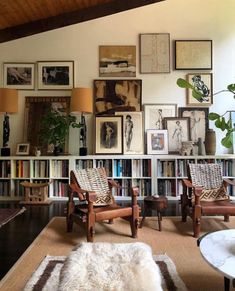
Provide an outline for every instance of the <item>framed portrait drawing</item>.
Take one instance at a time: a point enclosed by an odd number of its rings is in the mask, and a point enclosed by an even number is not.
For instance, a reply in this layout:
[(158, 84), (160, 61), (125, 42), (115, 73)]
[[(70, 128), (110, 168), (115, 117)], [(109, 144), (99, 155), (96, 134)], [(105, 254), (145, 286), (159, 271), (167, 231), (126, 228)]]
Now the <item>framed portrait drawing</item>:
[(209, 106), (213, 104), (213, 81), (212, 77), (213, 77), (212, 73), (189, 73), (191, 74), (187, 74), (187, 81), (192, 85), (204, 96), (202, 102), (200, 102), (192, 96), (192, 90), (188, 89), (187, 90), (187, 105), (194, 106)]
[(3, 87), (6, 88), (10, 88), (24, 90), (31, 90), (35, 89), (35, 64), (33, 63), (3, 63)]
[(116, 45), (107, 45), (105, 46), (99, 46), (99, 77), (136, 77), (136, 46)]
[(119, 111), (141, 111), (142, 84), (142, 80), (134, 79), (130, 79), (126, 80), (94, 80), (94, 113), (97, 115), (113, 115)]
[(190, 141), (190, 118), (188, 117), (167, 117), (165, 118), (164, 119), (164, 126), (168, 131), (168, 147), (169, 153), (173, 154), (177, 154), (179, 153), (182, 146), (182, 142), (186, 141)]
[(30, 145), (29, 143), (19, 143), (17, 144), (16, 155), (29, 155), (29, 151)]
[(142, 154), (144, 153), (143, 142), (143, 132), (142, 123), (143, 125), (142, 118), (142, 112), (117, 112), (114, 114), (123, 116), (123, 154)]
[(167, 130), (160, 130), (150, 129), (148, 130), (147, 131), (147, 154), (168, 154), (168, 139)]
[(96, 139), (95, 148), (95, 153), (98, 154), (122, 154), (123, 152), (123, 138), (122, 133), (123, 117), (121, 116), (117, 116), (113, 115), (115, 116), (97, 116), (95, 119), (95, 141)]
[(177, 104), (144, 104), (144, 112), (145, 126), (145, 130), (150, 129), (156, 129), (161, 130), (164, 128), (163, 119), (166, 117), (176, 117), (177, 113)]
[(170, 73), (170, 33), (147, 33), (145, 34), (140, 34), (139, 38), (140, 46), (140, 73), (144, 74), (145, 73)]
[(178, 111), (180, 117), (188, 117), (190, 120), (190, 132), (191, 140), (195, 142), (198, 142), (198, 138), (202, 138), (201, 139), (203, 143), (205, 140), (205, 136), (206, 130), (209, 128), (208, 121), (209, 108), (191, 107), (179, 107), (178, 109), (179, 113)]
[(37, 64), (38, 90), (71, 90), (74, 86), (74, 62), (72, 61), (39, 61)]
[(212, 70), (213, 65), (212, 64), (212, 40), (175, 40), (175, 69), (178, 70)]

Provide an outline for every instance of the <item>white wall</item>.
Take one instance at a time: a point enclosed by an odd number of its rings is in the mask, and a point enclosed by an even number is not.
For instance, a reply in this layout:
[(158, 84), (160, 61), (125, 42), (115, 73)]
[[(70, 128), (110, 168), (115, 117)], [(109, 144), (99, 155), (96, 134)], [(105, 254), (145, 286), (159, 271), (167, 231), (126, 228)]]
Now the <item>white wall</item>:
[[(93, 87), (93, 79), (98, 79), (98, 45), (136, 45), (138, 54), (138, 38), (140, 33), (170, 33), (172, 53), (171, 57), (172, 69), (170, 74), (137, 74), (136, 78), (142, 79), (142, 103), (176, 103), (180, 106), (186, 106), (186, 92), (176, 86), (177, 78), (186, 76), (189, 71), (174, 71), (173, 66), (173, 39), (213, 39), (213, 59), (214, 93), (224, 88), (230, 83), (235, 82), (235, 23), (234, 18), (235, 0), (166, 0), (166, 1), (106, 17), (71, 26), (0, 44), (0, 62), (28, 62), (60, 60), (75, 60), (75, 86)], [(24, 96), (68, 96), (70, 91), (34, 91), (20, 91), (19, 112), (10, 117), (11, 129), (10, 143), (13, 153), (17, 143), (23, 141), (24, 110)], [(215, 97), (214, 104), (209, 110), (221, 113), (228, 109), (235, 109), (233, 96), (226, 94), (221, 94)], [(78, 154), (78, 130), (73, 130), (70, 139), (70, 154)], [(92, 118), (89, 118), (89, 152), (92, 153), (92, 144), (94, 140), (92, 136)], [(217, 131), (218, 142), (217, 147), (217, 153), (226, 153), (226, 149), (220, 146), (221, 133)], [(139, 72), (139, 64), (137, 64), (137, 72)]]

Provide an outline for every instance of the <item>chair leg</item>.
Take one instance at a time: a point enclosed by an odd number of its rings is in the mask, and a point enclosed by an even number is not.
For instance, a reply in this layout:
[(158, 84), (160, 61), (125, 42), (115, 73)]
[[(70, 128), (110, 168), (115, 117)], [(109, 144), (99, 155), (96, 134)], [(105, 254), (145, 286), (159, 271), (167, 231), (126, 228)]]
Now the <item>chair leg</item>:
[(95, 215), (92, 211), (92, 213), (88, 213), (87, 220), (87, 225), (86, 223), (87, 230), (86, 228), (87, 234), (87, 242), (92, 242), (94, 241), (95, 227)]
[(73, 201), (69, 201), (67, 205), (67, 213), (66, 217), (67, 227), (67, 232), (72, 232), (73, 228), (73, 221), (72, 214), (74, 211), (74, 203)]
[(132, 216), (130, 218), (130, 223), (132, 238), (137, 238), (137, 233), (139, 225), (139, 207), (138, 205), (134, 205), (132, 208)]
[(224, 215), (224, 220), (225, 222), (229, 222), (230, 221), (228, 213), (227, 215)]
[(193, 225), (194, 237), (197, 238), (198, 238), (200, 234), (201, 224), (201, 215), (202, 217), (201, 206), (199, 205), (195, 205), (194, 212), (193, 221)]
[(187, 220), (188, 204), (188, 199), (185, 195), (181, 195), (181, 208), (182, 222), (186, 222)]

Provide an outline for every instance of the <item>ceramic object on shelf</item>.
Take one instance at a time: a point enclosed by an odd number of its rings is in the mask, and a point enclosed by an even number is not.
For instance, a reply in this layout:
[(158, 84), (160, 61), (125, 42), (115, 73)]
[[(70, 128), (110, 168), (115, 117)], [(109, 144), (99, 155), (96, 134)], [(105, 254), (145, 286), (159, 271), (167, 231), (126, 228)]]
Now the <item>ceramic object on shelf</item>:
[(209, 129), (206, 131), (205, 140), (205, 147), (206, 155), (215, 155), (216, 149), (216, 135), (214, 130), (213, 129)]

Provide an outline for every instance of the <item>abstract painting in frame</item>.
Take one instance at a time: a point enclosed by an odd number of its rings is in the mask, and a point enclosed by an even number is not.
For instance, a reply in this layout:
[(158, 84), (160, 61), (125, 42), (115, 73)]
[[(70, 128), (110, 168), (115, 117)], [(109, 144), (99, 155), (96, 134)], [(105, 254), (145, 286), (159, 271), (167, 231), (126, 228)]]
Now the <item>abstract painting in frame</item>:
[(105, 46), (99, 46), (99, 77), (136, 77), (136, 46), (116, 45), (107, 45)]
[(147, 154), (168, 154), (168, 139), (167, 130), (160, 130), (150, 129), (148, 130), (147, 131)]

